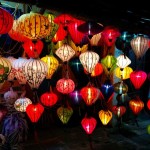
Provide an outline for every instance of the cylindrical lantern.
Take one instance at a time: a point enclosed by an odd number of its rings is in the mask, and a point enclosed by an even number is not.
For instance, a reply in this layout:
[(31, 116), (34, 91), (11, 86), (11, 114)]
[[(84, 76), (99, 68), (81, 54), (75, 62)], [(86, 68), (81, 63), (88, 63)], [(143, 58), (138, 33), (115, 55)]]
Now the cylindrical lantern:
[(61, 78), (63, 79), (58, 80), (56, 84), (56, 87), (59, 92), (64, 94), (68, 94), (74, 91), (75, 87), (75, 84), (73, 80), (65, 78)]
[(22, 69), (23, 72), (25, 77), (26, 77), (28, 83), (32, 89), (38, 89), (40, 85), (46, 76), (48, 69), (48, 68), (47, 64), (43, 61), (39, 59), (29, 58), (31, 59), (29, 59), (23, 64)]
[(13, 25), (13, 21), (14, 19), (12, 15), (6, 10), (1, 7), (0, 8), (0, 15), (1, 13), (0, 22), (0, 34), (5, 34), (9, 32)]
[(50, 26), (50, 22), (49, 22), (48, 18), (43, 15), (38, 13), (31, 12), (26, 14), (21, 15), (18, 19), (18, 28), (22, 34), (29, 38), (30, 39), (40, 39), (44, 38), (49, 35), (49, 34), (51, 30)]
[(26, 108), (26, 112), (32, 123), (33, 122), (34, 123), (38, 121), (43, 113), (44, 109), (44, 107), (39, 103), (35, 103), (37, 104), (29, 104)]
[(126, 107), (124, 106), (120, 106), (114, 105), (112, 108), (112, 112), (119, 118), (123, 116), (124, 115), (126, 111)]
[(87, 51), (82, 53), (81, 53), (79, 57), (80, 61), (84, 68), (88, 73), (91, 73), (94, 69), (99, 60), (99, 58), (100, 58), (98, 54), (92, 51)]
[(59, 61), (52, 55), (46, 55), (46, 56), (41, 58), (41, 60), (45, 62), (46, 63), (48, 67), (48, 71), (46, 77), (46, 79), (51, 79), (52, 76), (57, 69), (59, 65)]
[(128, 89), (127, 83), (126, 85), (123, 81), (120, 82), (118, 82), (114, 84), (114, 92), (119, 93), (117, 94), (122, 94), (127, 93)]
[(14, 104), (14, 108), (18, 111), (22, 112), (26, 112), (26, 107), (30, 104), (32, 104), (32, 102), (29, 98), (23, 97), (18, 99), (17, 99)]
[(130, 80), (133, 85), (135, 89), (140, 89), (141, 87), (144, 83), (147, 77), (147, 75), (144, 71), (140, 70), (137, 70), (133, 71), (130, 75)]
[(84, 117), (81, 122), (81, 124), (83, 128), (87, 134), (92, 134), (95, 128), (96, 128), (97, 122), (95, 118), (93, 117)]

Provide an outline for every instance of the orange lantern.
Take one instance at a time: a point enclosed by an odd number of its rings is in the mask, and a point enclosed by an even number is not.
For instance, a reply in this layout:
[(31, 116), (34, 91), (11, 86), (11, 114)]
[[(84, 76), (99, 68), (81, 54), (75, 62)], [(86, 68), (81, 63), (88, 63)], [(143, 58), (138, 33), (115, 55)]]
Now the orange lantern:
[(116, 105), (112, 107), (112, 112), (119, 118), (123, 116), (121, 115), (124, 115), (126, 111), (126, 107), (124, 106), (118, 106)]

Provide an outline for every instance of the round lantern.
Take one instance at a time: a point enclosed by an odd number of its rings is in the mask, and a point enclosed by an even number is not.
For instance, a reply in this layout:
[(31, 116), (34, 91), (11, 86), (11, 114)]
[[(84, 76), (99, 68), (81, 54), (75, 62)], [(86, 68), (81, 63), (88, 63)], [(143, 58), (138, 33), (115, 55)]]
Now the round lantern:
[(119, 67), (118, 66), (115, 70), (115, 76), (123, 80), (130, 78), (130, 75), (133, 71), (131, 67), (126, 67), (123, 69), (122, 69)]
[(93, 77), (101, 75), (103, 72), (103, 67), (101, 63), (97, 63), (95, 66), (93, 71), (91, 73), (92, 78)]
[(109, 123), (112, 118), (112, 112), (108, 110), (100, 110), (98, 114), (99, 114), (99, 117), (103, 125), (107, 125)]
[(144, 83), (147, 77), (147, 75), (144, 71), (140, 70), (137, 70), (133, 71), (130, 75), (130, 80), (133, 85), (135, 88), (136, 89), (140, 89), (141, 87)]
[(73, 109), (69, 106), (66, 107), (62, 106), (57, 109), (57, 114), (60, 120), (63, 124), (67, 124), (71, 117), (73, 113)]
[(46, 55), (46, 56), (41, 58), (41, 60), (45, 62), (46, 63), (48, 67), (48, 71), (46, 77), (46, 79), (51, 79), (52, 76), (57, 69), (59, 65), (59, 61), (52, 55)]
[(133, 99), (129, 101), (129, 106), (132, 111), (135, 115), (138, 115), (144, 107), (144, 103), (141, 99), (140, 101), (140, 98), (136, 98), (138, 99)]
[(42, 41), (41, 40), (31, 41), (33, 40), (29, 40), (25, 42), (22, 44), (22, 46), (24, 50), (28, 56), (29, 57), (34, 58), (38, 58), (42, 51), (44, 45)]
[(38, 13), (31, 12), (26, 14), (21, 15), (18, 19), (18, 28), (19, 30), (22, 34), (30, 39), (34, 40), (35, 39), (40, 39), (44, 38), (49, 35), (51, 30), (50, 23), (47, 17), (45, 17), (45, 16)]
[(150, 111), (150, 98), (147, 102), (147, 107)]
[(58, 100), (58, 98), (56, 94), (52, 92), (47, 92), (43, 94), (42, 94), (40, 98), (41, 103), (45, 106), (51, 107), (52, 106), (56, 104)]
[(26, 107), (30, 104), (32, 104), (32, 102), (29, 98), (23, 97), (24, 98), (20, 98), (16, 100), (14, 104), (14, 108), (18, 111), (22, 112), (26, 112)]
[(6, 80), (8, 75), (9, 75), (10, 72), (12, 67), (10, 62), (7, 58), (0, 56), (0, 83), (1, 83), (5, 82), (3, 81)]
[(63, 62), (68, 61), (75, 55), (75, 51), (67, 44), (63, 44), (63, 46), (62, 46), (56, 50), (55, 54), (60, 58)]
[(40, 85), (46, 76), (48, 69), (48, 68), (47, 64), (43, 61), (39, 59), (29, 58), (31, 59), (29, 59), (23, 64), (22, 69), (23, 72), (25, 77), (26, 77), (28, 83), (32, 89), (38, 89)]
[(43, 113), (44, 109), (44, 107), (39, 103), (35, 103), (37, 104), (29, 104), (26, 108), (26, 112), (28, 116), (32, 123), (33, 122), (34, 123), (38, 121)]
[(93, 117), (84, 117), (81, 122), (81, 124), (83, 128), (87, 134), (92, 134), (95, 128), (96, 128), (97, 122), (95, 118)]
[(98, 54), (92, 51), (88, 51), (81, 53), (79, 57), (81, 64), (82, 64), (84, 69), (89, 73), (91, 73), (94, 69), (99, 60), (99, 58), (100, 58)]
[(122, 117), (125, 113), (126, 111), (126, 107), (124, 106), (116, 106), (116, 105), (112, 107), (112, 111), (118, 118)]
[(90, 84), (86, 85), (88, 86), (82, 88), (80, 91), (80, 93), (82, 97), (86, 104), (87, 105), (92, 105), (94, 103), (96, 103), (94, 102), (98, 99), (100, 92), (101, 91), (97, 88), (96, 88)]
[(118, 82), (114, 84), (114, 92), (118, 94), (122, 94), (127, 93), (128, 89), (127, 83), (126, 85), (123, 81), (119, 82)]
[(56, 87), (59, 92), (64, 94), (68, 94), (74, 91), (75, 87), (75, 84), (73, 80), (65, 78), (61, 78), (63, 79), (58, 80), (56, 84)]
[(9, 32), (13, 25), (13, 21), (14, 19), (12, 15), (6, 10), (1, 7), (0, 8), (0, 15), (1, 13), (0, 22), (0, 34), (5, 34)]
[(12, 67), (14, 68), (15, 72), (15, 76), (17, 80), (19, 83), (20, 84), (24, 84), (22, 85), (26, 84), (26, 80), (27, 81), (22, 71), (22, 67), (24, 63), (25, 63), (27, 59), (22, 57), (19, 57), (19, 58), (13, 61), (13, 63)]
[(130, 41), (130, 42), (132, 49), (134, 52), (137, 58), (138, 59), (144, 56), (144, 55), (148, 49), (149, 47), (149, 38), (147, 38), (143, 36), (138, 36), (134, 38)]

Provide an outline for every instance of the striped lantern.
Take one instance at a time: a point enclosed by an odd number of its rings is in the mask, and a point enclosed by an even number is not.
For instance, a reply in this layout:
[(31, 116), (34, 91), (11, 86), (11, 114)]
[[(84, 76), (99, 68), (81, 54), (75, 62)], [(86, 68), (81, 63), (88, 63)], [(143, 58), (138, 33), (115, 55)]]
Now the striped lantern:
[(50, 33), (51, 30), (50, 23), (47, 17), (38, 13), (31, 12), (26, 14), (21, 15), (18, 19), (18, 28), (22, 34), (30, 39), (34, 40), (35, 39), (41, 39), (47, 37)]
[(144, 56), (144, 55), (148, 49), (149, 47), (149, 39), (143, 36), (137, 36), (137, 37), (132, 39), (130, 42), (132, 49), (133, 50), (135, 54), (137, 59), (138, 59)]
[(24, 75), (27, 80), (28, 83), (32, 89), (38, 89), (40, 85), (46, 76), (48, 69), (48, 68), (47, 64), (43, 61), (39, 59), (37, 59), (31, 58), (27, 60), (22, 67), (22, 71)]
[(99, 58), (100, 58), (98, 54), (92, 51), (88, 51), (81, 53), (79, 57), (80, 61), (84, 68), (88, 73), (92, 73), (92, 72), (94, 69), (99, 60)]

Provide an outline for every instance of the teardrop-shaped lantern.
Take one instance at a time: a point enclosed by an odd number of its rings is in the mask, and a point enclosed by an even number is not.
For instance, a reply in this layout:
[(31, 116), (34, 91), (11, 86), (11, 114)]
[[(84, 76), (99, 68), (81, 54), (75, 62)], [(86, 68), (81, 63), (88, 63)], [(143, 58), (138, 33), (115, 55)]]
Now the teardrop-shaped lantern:
[(134, 38), (130, 41), (130, 42), (132, 49), (133, 50), (135, 54), (137, 59), (138, 59), (144, 56), (144, 55), (148, 49), (149, 47), (149, 38), (147, 38), (143, 36), (138, 36)]
[(46, 63), (48, 67), (48, 71), (46, 77), (46, 79), (51, 79), (52, 77), (52, 76), (57, 69), (59, 65), (59, 61), (52, 55), (46, 55), (46, 56), (41, 58), (41, 60), (45, 62)]
[(81, 53), (79, 57), (80, 61), (84, 68), (88, 73), (91, 73), (94, 69), (100, 58), (98, 54), (92, 51), (87, 51), (82, 53)]
[(55, 54), (60, 58), (63, 62), (68, 61), (75, 55), (75, 51), (67, 44), (63, 44), (63, 46), (62, 46), (56, 50)]
[(112, 108), (112, 112), (119, 118), (123, 116), (124, 115), (126, 111), (126, 107), (124, 106), (120, 106), (114, 105)]
[(147, 77), (147, 75), (144, 71), (140, 70), (137, 70), (133, 71), (130, 75), (130, 80), (135, 88), (136, 89), (140, 89), (141, 87), (144, 83)]
[(100, 110), (98, 114), (99, 114), (99, 117), (103, 125), (107, 125), (109, 123), (112, 118), (112, 112), (108, 110)]
[(116, 92), (118, 94), (122, 94), (127, 93), (128, 89), (127, 83), (126, 85), (123, 81), (120, 82), (118, 82), (114, 84), (114, 92)]
[(25, 60), (27, 61), (23, 64), (22, 69), (23, 72), (25, 77), (26, 77), (28, 83), (32, 89), (38, 89), (40, 85), (46, 76), (48, 69), (48, 68), (47, 64), (43, 61), (39, 59), (29, 58), (31, 59)]
[(95, 128), (96, 128), (97, 122), (95, 118), (93, 117), (84, 117), (81, 122), (81, 124), (83, 128), (87, 134), (92, 134)]
[(67, 124), (71, 117), (73, 113), (73, 111), (72, 107), (68, 106), (66, 107), (62, 106), (57, 109), (57, 114), (60, 120), (63, 124)]
[(37, 104), (29, 104), (26, 108), (26, 112), (31, 121), (31, 122), (36, 123), (40, 118), (44, 111), (44, 107), (39, 103), (35, 103)]
[(14, 104), (14, 108), (18, 111), (22, 112), (26, 112), (26, 107), (30, 104), (32, 104), (32, 102), (29, 98), (25, 97), (23, 97), (18, 99), (17, 99)]

